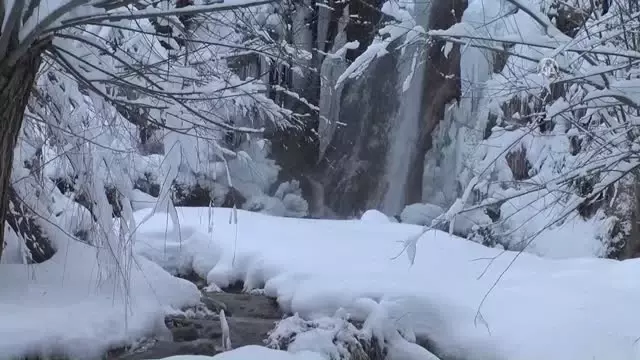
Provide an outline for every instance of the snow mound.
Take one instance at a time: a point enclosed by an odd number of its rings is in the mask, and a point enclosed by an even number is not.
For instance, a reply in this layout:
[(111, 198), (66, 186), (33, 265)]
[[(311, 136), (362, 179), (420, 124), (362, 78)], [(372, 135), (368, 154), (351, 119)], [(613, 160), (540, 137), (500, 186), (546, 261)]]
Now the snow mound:
[(388, 216), (381, 212), (377, 210), (373, 209), (369, 210), (368, 210), (363, 213), (360, 219), (362, 221), (376, 223), (387, 223), (391, 222)]
[(164, 315), (169, 310), (199, 303), (199, 292), (193, 284), (171, 276), (159, 266), (140, 256), (134, 256), (130, 264), (121, 264), (120, 269), (130, 268), (126, 288), (116, 279), (121, 277), (111, 275), (97, 259), (102, 255), (94, 248), (58, 234), (56, 243), (58, 251), (50, 260), (38, 265), (0, 264), (0, 335), (0, 354), (5, 358), (35, 355), (65, 354), (73, 358), (89, 358), (100, 355), (110, 347), (127, 345), (139, 338), (153, 334), (165, 335)]
[(426, 226), (430, 226), (434, 220), (444, 213), (444, 209), (436, 205), (428, 204), (417, 203), (406, 206), (400, 214), (400, 218), (403, 223)]
[[(177, 275), (187, 275), (192, 271), (204, 279), (206, 279), (209, 272), (219, 261), (222, 253), (222, 248), (208, 236), (192, 227), (184, 226), (177, 234), (163, 231), (161, 228), (154, 231), (138, 234), (134, 247), (134, 252), (154, 262), (172, 274)], [(158, 243), (162, 240), (162, 244)]]
[[(409, 341), (413, 337), (429, 340), (435, 354), (442, 358), (462, 358), (470, 360), (605, 359), (628, 360), (640, 358), (640, 314), (636, 310), (640, 297), (640, 260), (619, 262), (601, 259), (545, 259), (526, 253), (504, 252), (434, 230), (424, 232), (415, 249), (415, 262), (412, 267), (405, 256), (398, 256), (407, 240), (423, 231), (422, 227), (404, 224), (279, 218), (243, 211), (237, 211), (237, 221), (230, 222), (232, 209), (178, 208), (182, 228), (213, 229), (210, 241), (222, 250), (206, 277), (220, 288), (238, 280), (244, 281), (246, 290), (264, 288), (265, 294), (276, 298), (283, 309), (309, 320), (317, 316), (333, 316), (341, 308), (354, 319), (369, 322), (371, 331), (382, 332), (385, 338), (394, 334), (376, 324), (390, 323)], [(166, 224), (165, 216), (154, 216), (139, 229), (149, 246), (164, 249), (165, 237), (153, 238)], [(213, 246), (200, 241), (183, 243), (183, 252), (195, 254), (201, 251), (187, 247)], [(401, 348), (410, 353), (411, 346), (404, 343)], [(136, 217), (144, 217), (148, 211), (137, 212)], [(179, 247), (170, 247), (168, 251), (179, 252)]]
[[(268, 347), (280, 349), (286, 349), (291, 352), (310, 351), (321, 354), (328, 359), (338, 359), (359, 358), (358, 354), (366, 353), (365, 346), (371, 347), (372, 340), (370, 335), (358, 329), (347, 321), (339, 317), (320, 317), (313, 320), (305, 320), (296, 315), (278, 322), (276, 328), (269, 334)], [(377, 347), (378, 343), (372, 345)]]

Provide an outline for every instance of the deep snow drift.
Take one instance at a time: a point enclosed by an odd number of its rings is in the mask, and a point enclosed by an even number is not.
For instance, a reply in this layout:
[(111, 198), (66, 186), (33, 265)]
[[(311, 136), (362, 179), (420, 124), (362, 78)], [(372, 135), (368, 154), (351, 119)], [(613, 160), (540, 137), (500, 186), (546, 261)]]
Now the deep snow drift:
[[(307, 317), (333, 315), (339, 310), (357, 319), (378, 318), (382, 336), (389, 336), (389, 327), (398, 328), (410, 340), (414, 335), (427, 336), (437, 347), (438, 352), (466, 359), (565, 359), (639, 359), (640, 315), (636, 310), (640, 297), (640, 263), (636, 260), (620, 262), (600, 259), (549, 260), (524, 253), (502, 252), (441, 232), (429, 230), (418, 242), (414, 266), (410, 266), (405, 255), (394, 258), (403, 248), (403, 241), (421, 232), (421, 227), (380, 221), (326, 221), (279, 218), (241, 211), (235, 215), (230, 209), (178, 208), (182, 240), (177, 240), (165, 214), (156, 214), (140, 228), (136, 250), (169, 269), (193, 269), (211, 283), (223, 287), (237, 280), (244, 280), (247, 290), (264, 287), (267, 295), (276, 297), (284, 309)], [(500, 276), (501, 280), (482, 304), (485, 295)], [(142, 220), (150, 210), (142, 210), (135, 215)], [(508, 271), (503, 271), (518, 256)], [(210, 226), (213, 231), (205, 236)]]

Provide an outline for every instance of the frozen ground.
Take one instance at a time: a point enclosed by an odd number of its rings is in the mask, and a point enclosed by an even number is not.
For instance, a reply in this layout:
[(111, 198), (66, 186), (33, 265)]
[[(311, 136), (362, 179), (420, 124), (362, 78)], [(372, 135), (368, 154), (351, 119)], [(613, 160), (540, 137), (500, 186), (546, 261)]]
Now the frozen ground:
[[(279, 218), (241, 211), (237, 211), (237, 224), (229, 209), (180, 208), (181, 242), (173, 240), (174, 233), (164, 230), (169, 221), (164, 214), (157, 214), (141, 227), (136, 248), (138, 252), (169, 268), (193, 268), (210, 282), (222, 288), (235, 280), (243, 280), (248, 289), (265, 287), (267, 295), (276, 297), (283, 308), (306, 317), (333, 315), (339, 310), (362, 320), (377, 316), (383, 336), (389, 336), (388, 327), (399, 328), (405, 333), (429, 337), (442, 353), (468, 360), (516, 359), (520, 360), (555, 359), (571, 360), (596, 359), (640, 359), (640, 315), (636, 310), (640, 297), (640, 263), (635, 260), (620, 262), (598, 259), (549, 260), (526, 254), (520, 255), (507, 272), (503, 273), (517, 253), (503, 253), (438, 231), (429, 231), (419, 240), (414, 265), (410, 266), (405, 253), (395, 259), (402, 249), (402, 241), (420, 232), (420, 227), (380, 221), (327, 221)], [(478, 309), (486, 293), (502, 274), (502, 279)], [(150, 210), (142, 210), (136, 214), (141, 220)], [(214, 232), (205, 236), (211, 223)]]

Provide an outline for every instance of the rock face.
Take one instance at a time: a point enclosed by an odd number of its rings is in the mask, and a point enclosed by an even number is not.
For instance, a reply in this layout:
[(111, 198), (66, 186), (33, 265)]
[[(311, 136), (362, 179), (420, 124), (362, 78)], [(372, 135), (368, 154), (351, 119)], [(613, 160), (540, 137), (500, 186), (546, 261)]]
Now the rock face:
[[(445, 41), (437, 40), (430, 43), (427, 49), (427, 57), (428, 65), (424, 74), (422, 83), (424, 87), (422, 95), (421, 124), (419, 132), (418, 151), (413, 160), (408, 177), (406, 200), (406, 204), (419, 203), (424, 199), (423, 192), (423, 180), (425, 168), (425, 157), (429, 151), (433, 151), (433, 132), (444, 118), (446, 106), (454, 100), (459, 104), (461, 96), (460, 63), (461, 56), (459, 46), (455, 44), (447, 55), (441, 50), (445, 48)], [(446, 29), (460, 21), (463, 13), (468, 4), (467, 0), (437, 0), (432, 2), (429, 14), (429, 30)]]
[(374, 76), (364, 76), (346, 80), (342, 93), (338, 122), (346, 125), (337, 129), (328, 146), (320, 165), (323, 173), (321, 182), (324, 186), (325, 205), (339, 216), (345, 218), (356, 216), (363, 210), (377, 208), (383, 199), (387, 185), (383, 180), (386, 167), (385, 161), (389, 146), (388, 134), (391, 130), (389, 120), (396, 112), (400, 102), (394, 96), (398, 82), (397, 71), (397, 54), (393, 53), (373, 61), (369, 70)]

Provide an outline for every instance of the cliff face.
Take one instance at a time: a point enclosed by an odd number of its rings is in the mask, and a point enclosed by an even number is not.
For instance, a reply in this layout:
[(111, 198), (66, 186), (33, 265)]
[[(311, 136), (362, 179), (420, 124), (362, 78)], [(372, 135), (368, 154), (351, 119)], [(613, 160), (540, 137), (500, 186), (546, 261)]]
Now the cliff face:
[[(419, 141), (417, 145), (419, 150), (413, 161), (408, 177), (407, 191), (405, 205), (423, 201), (423, 182), (425, 159), (426, 154), (432, 147), (432, 141), (433, 131), (444, 118), (445, 114), (445, 108), (455, 100), (459, 106), (461, 94), (460, 49), (459, 45), (452, 45), (449, 51), (442, 40), (435, 40), (427, 48), (427, 65), (422, 83), (423, 89), (420, 118), (421, 122)], [(468, 4), (467, 0), (436, 0), (432, 3), (429, 15), (429, 29), (446, 29), (460, 21), (463, 13)]]
[(338, 118), (332, 120), (340, 123), (335, 131), (321, 163), (321, 177), (324, 188), (325, 206), (340, 217), (358, 216), (360, 211), (379, 207), (387, 187), (383, 181), (386, 167), (387, 155), (390, 145), (392, 129), (392, 121), (399, 104), (399, 100), (395, 97), (398, 79), (396, 67), (398, 58), (391, 54), (374, 61), (370, 68), (371, 74), (347, 81), (342, 89)]
[[(287, 99), (274, 90), (271, 98), (299, 113), (306, 113), (294, 129), (270, 129), (268, 138), (273, 142), (272, 155), (281, 168), (279, 181), (300, 180), (306, 197), (311, 203), (312, 217), (355, 217), (367, 209), (376, 208), (390, 215), (398, 215), (406, 205), (423, 201), (424, 158), (432, 147), (433, 132), (444, 117), (446, 107), (461, 97), (460, 68), (460, 51), (457, 45), (446, 49), (441, 41), (426, 41), (424, 35), (418, 35), (419, 40), (403, 44), (406, 38), (415, 35), (410, 31), (388, 45), (386, 55), (378, 55), (359, 76), (347, 79), (339, 84), (337, 80), (350, 64), (360, 57), (378, 36), (377, 31), (387, 23), (400, 21), (383, 11), (383, 2), (378, 0), (361, 1), (330, 1), (327, 7), (315, 7), (303, 2), (292, 2), (293, 13), (282, 18), (292, 25), (288, 40), (313, 55), (296, 70), (272, 68), (266, 80), (274, 87), (284, 86), (300, 94), (305, 100)], [(405, 11), (411, 12), (416, 24), (426, 29), (445, 29), (459, 21), (467, 5), (466, 0), (436, 0), (430, 3), (418, 3)], [(252, 64), (253, 76), (265, 71), (265, 64)], [(247, 76), (247, 64), (242, 71)]]
[[(431, 149), (432, 133), (444, 116), (446, 106), (459, 98), (461, 93), (459, 47), (455, 46), (444, 54), (442, 42), (437, 41), (432, 43), (419, 42), (408, 46), (402, 51), (390, 51), (387, 55), (376, 59), (361, 77), (351, 80), (336, 91), (334, 96), (339, 96), (338, 106), (334, 103), (331, 111), (327, 111), (339, 124), (327, 139), (320, 139), (327, 144), (319, 169), (324, 187), (324, 198), (329, 199), (325, 205), (341, 217), (354, 216), (367, 209), (376, 208), (390, 215), (398, 215), (406, 205), (423, 201), (423, 179), (425, 154)], [(417, 24), (430, 29), (446, 29), (460, 20), (467, 3), (463, 0), (452, 1), (436, 0), (430, 4), (414, 8), (414, 14)]]

